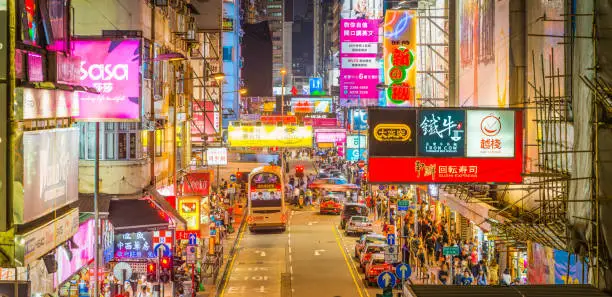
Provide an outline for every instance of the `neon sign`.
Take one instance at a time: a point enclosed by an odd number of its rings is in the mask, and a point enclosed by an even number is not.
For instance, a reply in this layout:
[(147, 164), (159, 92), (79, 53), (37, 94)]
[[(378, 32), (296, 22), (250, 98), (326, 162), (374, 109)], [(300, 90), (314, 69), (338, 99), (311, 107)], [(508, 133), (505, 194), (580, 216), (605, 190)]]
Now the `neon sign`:
[(385, 62), (384, 66), (385, 72), (385, 82), (388, 86), (386, 92), (387, 105), (401, 105), (414, 106), (415, 102), (416, 68), (415, 62), (416, 58), (416, 17), (414, 11), (400, 10), (391, 10), (386, 13), (384, 28), (384, 50)]

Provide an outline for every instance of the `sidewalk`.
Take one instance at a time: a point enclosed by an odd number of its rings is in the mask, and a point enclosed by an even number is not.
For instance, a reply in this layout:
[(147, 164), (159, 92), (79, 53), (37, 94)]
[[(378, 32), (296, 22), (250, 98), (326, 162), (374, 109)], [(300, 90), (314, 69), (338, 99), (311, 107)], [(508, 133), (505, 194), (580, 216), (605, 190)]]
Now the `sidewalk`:
[[(214, 279), (211, 277), (203, 279), (204, 291), (195, 293), (197, 297), (213, 297), (217, 295), (217, 290), (221, 289), (221, 281), (225, 279), (229, 268), (229, 261), (231, 261), (233, 254), (237, 251), (234, 249), (241, 232), (243, 232), (242, 224), (245, 219), (246, 208), (242, 207), (242, 213), (234, 213), (234, 223), (232, 224), (234, 228), (234, 232), (230, 234), (228, 233), (221, 243), (223, 251), (222, 263), (221, 264), (216, 278)], [(208, 241), (208, 238), (204, 239)]]

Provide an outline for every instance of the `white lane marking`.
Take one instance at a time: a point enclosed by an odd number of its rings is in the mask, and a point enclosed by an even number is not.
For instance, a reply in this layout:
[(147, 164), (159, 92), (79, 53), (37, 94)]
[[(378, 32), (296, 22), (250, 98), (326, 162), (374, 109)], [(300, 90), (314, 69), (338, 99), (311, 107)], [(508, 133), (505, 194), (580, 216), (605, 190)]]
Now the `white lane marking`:
[(290, 266), (290, 273), (293, 274), (293, 268), (294, 267)]
[(292, 262), (292, 255), (289, 255), (289, 261)]
[(327, 250), (321, 249), (316, 249), (318, 250), (314, 250), (314, 255), (316, 256), (320, 256), (321, 254), (322, 253), (326, 251)]
[(311, 225), (316, 224), (319, 222), (317, 221), (311, 221), (313, 222), (308, 222), (307, 225), (309, 226), (313, 226)]
[(292, 248), (290, 246), (289, 248), (289, 254), (293, 253), (292, 252)]
[(254, 252), (258, 254), (262, 257), (265, 257), (266, 255), (265, 251), (261, 251), (257, 250)]

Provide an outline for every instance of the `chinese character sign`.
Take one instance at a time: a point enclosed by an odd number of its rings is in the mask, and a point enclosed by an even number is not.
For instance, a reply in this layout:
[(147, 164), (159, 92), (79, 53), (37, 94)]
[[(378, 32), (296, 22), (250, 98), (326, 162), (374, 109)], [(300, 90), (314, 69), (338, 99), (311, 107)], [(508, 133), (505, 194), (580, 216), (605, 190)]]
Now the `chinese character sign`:
[(140, 39), (120, 39), (118, 40), (76, 40), (72, 42), (74, 49), (74, 55), (81, 58), (81, 72), (80, 83), (85, 86), (95, 88), (99, 94), (80, 92), (79, 97), (80, 114), (77, 119), (85, 121), (115, 120), (126, 121), (138, 121), (140, 117), (140, 64), (141, 60), (140, 51)]
[[(370, 156), (368, 160), (369, 182), (374, 183), (451, 183), (474, 182), (518, 183), (522, 182), (523, 162), (522, 131), (523, 125), (522, 112), (517, 110), (499, 109), (478, 109), (400, 108), (372, 108), (368, 110), (370, 127), (368, 131), (368, 147)], [(389, 168), (399, 168), (402, 170), (389, 170)], [(413, 150), (416, 142), (418, 149)]]
[(115, 244), (115, 258), (119, 259), (124, 258), (154, 258), (156, 257), (153, 244), (153, 237), (152, 232), (135, 232), (131, 233), (116, 233), (114, 242)]
[(383, 50), (384, 62), (384, 82), (388, 86), (385, 92), (386, 102), (386, 106), (415, 106), (416, 66), (416, 40), (417, 20), (415, 11), (411, 10), (387, 10), (385, 17)]
[(342, 19), (340, 25), (340, 75), (339, 79), (341, 104), (346, 105), (378, 105), (379, 92), (377, 86), (382, 79), (379, 75), (379, 65), (377, 58), (379, 39), (379, 31), (380, 19)]
[(227, 148), (221, 147), (219, 148), (208, 148), (206, 151), (207, 161), (207, 165), (227, 165), (228, 161), (228, 155)]
[(467, 110), (467, 131), (468, 135), (467, 148), (467, 157), (514, 157), (515, 143), (515, 139), (514, 135), (515, 129), (515, 111), (511, 110)]
[(422, 110), (419, 114), (418, 126), (419, 136), (419, 156), (463, 156), (465, 143), (465, 110)]
[(340, 14), (342, 19), (381, 19), (383, 10), (383, 0), (341, 0), (341, 12)]

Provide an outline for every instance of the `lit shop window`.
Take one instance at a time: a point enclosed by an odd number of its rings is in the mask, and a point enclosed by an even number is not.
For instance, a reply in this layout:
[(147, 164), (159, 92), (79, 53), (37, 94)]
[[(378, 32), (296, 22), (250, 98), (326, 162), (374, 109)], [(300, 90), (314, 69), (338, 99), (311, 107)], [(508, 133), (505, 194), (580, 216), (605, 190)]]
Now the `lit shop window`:
[[(142, 158), (143, 154), (143, 147), (141, 138), (140, 123), (100, 123), (100, 160), (136, 160)], [(95, 123), (79, 123), (75, 124), (80, 128), (80, 159), (91, 160), (95, 160)]]

